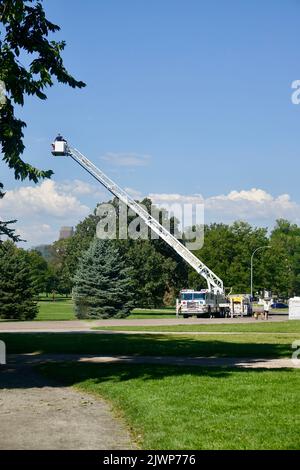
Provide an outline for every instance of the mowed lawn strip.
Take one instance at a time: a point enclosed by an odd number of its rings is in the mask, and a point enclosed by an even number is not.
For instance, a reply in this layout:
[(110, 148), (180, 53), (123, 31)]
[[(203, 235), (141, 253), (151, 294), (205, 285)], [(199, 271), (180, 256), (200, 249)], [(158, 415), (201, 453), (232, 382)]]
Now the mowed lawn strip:
[(56, 321), (61, 320), (63, 321), (76, 319), (73, 308), (73, 304), (70, 299), (66, 300), (59, 299), (54, 301), (48, 300), (50, 301), (42, 301), (38, 303), (39, 311), (36, 320), (41, 321), (49, 321), (54, 320)]
[(135, 308), (127, 318), (130, 319), (153, 319), (176, 318), (176, 313), (174, 309), (165, 308), (161, 309), (143, 309)]
[(287, 369), (278, 371), (254, 370), (255, 371), (176, 367), (172, 366), (85, 364), (48, 364), (39, 368), (45, 374), (60, 381), (109, 400), (118, 414), (122, 414), (132, 429), (142, 448), (153, 449), (300, 449), (300, 413), (298, 392), (300, 388), (300, 371)]
[[(60, 320), (64, 321), (69, 320), (76, 320), (73, 302), (71, 298), (58, 297), (53, 300), (51, 298), (43, 297), (38, 303), (39, 311), (36, 320), (39, 321), (56, 321)], [(176, 319), (175, 309), (166, 307), (167, 308), (147, 309), (135, 308), (127, 318), (132, 320), (141, 319), (163, 319), (167, 318)], [(193, 325), (183, 325), (185, 327), (189, 328)], [(5, 321), (5, 319), (1, 319), (0, 321)], [(228, 319), (228, 323), (230, 323), (230, 319)], [(188, 329), (185, 331), (193, 331)], [(230, 324), (227, 325), (230, 329)], [(271, 330), (275, 332), (276, 330)]]
[[(41, 321), (62, 320), (76, 320), (72, 299), (57, 298), (56, 300), (47, 300), (43, 299), (42, 301), (38, 302), (39, 311), (36, 320)], [(175, 318), (175, 311), (171, 309), (166, 308), (164, 309), (134, 309), (128, 318), (129, 319), (144, 319), (171, 318)]]
[(6, 343), (7, 353), (31, 353), (35, 352), (48, 353), (81, 353), (103, 355), (178, 356), (252, 357), (267, 358), (291, 357), (293, 352), (292, 345), (293, 341), (300, 338), (300, 334), (290, 334), (282, 335), (278, 334), (228, 335), (178, 335), (116, 334), (104, 334), (96, 333), (0, 333), (0, 339)]
[(224, 332), (245, 333), (243, 332), (252, 333), (300, 333), (300, 320), (278, 321), (274, 322), (262, 321), (257, 321), (253, 320), (253, 323), (245, 323), (243, 324), (233, 323), (228, 319), (228, 323), (214, 324), (212, 319), (212, 324), (172, 325), (146, 326), (117, 326), (111, 327), (107, 326), (95, 327), (92, 329), (97, 330), (124, 331), (139, 331), (172, 332)]

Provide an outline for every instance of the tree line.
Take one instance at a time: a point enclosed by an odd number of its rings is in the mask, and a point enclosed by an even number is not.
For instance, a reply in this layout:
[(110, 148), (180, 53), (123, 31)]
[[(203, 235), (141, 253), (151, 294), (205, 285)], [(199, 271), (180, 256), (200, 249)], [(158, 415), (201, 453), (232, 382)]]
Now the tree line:
[[(205, 281), (194, 271), (161, 239), (133, 240), (95, 240), (96, 229), (99, 218), (95, 211), (77, 225), (73, 237), (57, 241), (48, 246), (47, 260), (43, 257), (39, 251), (17, 248), (13, 241), (6, 241), (0, 245), (0, 294), (1, 298), (0, 317), (27, 319), (34, 318), (37, 312), (36, 301), (40, 293), (44, 293), (49, 296), (60, 294), (70, 295), (73, 290), (77, 317), (84, 317), (87, 308), (94, 312), (90, 317), (103, 316), (126, 316), (134, 306), (150, 308), (174, 304), (180, 288), (191, 288), (198, 289), (206, 287)], [(252, 253), (259, 247), (269, 247), (256, 253), (253, 262), (254, 271), (253, 282), (254, 293), (266, 289), (281, 298), (286, 298), (300, 294), (300, 227), (286, 220), (279, 219), (271, 231), (240, 221), (231, 224), (215, 223), (204, 226), (204, 243), (202, 248), (193, 252), (224, 281), (224, 286), (236, 293), (250, 293), (250, 261)], [(172, 231), (177, 228), (178, 221), (164, 211), (162, 216), (169, 220)], [(141, 201), (150, 211), (152, 202), (148, 199)], [(107, 286), (107, 279), (114, 285), (110, 291)], [(113, 199), (112, 203), (117, 207), (117, 200)], [(128, 224), (134, 216), (130, 216)]]
[[(279, 297), (284, 298), (300, 294), (300, 227), (284, 219), (279, 219), (272, 230), (253, 226), (246, 222), (238, 221), (231, 224), (213, 223), (204, 226), (204, 247), (193, 252), (200, 259), (222, 279), (226, 288), (238, 293), (250, 293), (250, 277), (251, 255), (258, 247), (269, 247), (257, 252), (253, 259), (253, 292), (259, 292), (264, 289), (270, 290)], [(176, 254), (164, 241), (159, 239), (150, 240), (116, 240), (115, 242), (128, 267), (133, 267), (133, 275), (136, 285), (136, 298), (140, 307), (155, 307), (165, 304), (173, 304), (180, 288), (191, 288), (198, 289), (207, 287), (205, 281)], [(99, 220), (95, 211), (76, 226), (74, 237), (53, 243), (54, 257), (51, 264), (64, 288), (71, 291), (72, 280), (83, 252), (88, 248), (96, 233), (96, 227)], [(169, 218), (172, 233), (178, 228), (178, 221), (164, 212), (163, 217)], [(151, 202), (148, 198), (141, 202), (150, 212)], [(128, 225), (133, 220), (129, 216)], [(181, 242), (185, 243), (184, 236)], [(118, 204), (114, 199), (113, 204)]]

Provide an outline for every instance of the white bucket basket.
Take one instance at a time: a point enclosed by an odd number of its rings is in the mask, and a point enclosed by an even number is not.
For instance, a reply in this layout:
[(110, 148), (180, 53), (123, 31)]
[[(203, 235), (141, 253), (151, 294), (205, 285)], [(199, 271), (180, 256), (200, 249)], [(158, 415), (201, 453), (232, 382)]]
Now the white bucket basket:
[(56, 140), (52, 145), (52, 155), (55, 156), (66, 156), (68, 153), (67, 149), (67, 145), (66, 141), (60, 141)]

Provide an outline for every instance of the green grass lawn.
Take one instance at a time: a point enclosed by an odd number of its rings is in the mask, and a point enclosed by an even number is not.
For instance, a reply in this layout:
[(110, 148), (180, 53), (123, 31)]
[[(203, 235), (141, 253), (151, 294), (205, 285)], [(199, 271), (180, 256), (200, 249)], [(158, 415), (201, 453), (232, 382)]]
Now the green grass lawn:
[(58, 299), (54, 301), (49, 300), (49, 301), (44, 300), (39, 302), (39, 312), (36, 320), (40, 321), (63, 320), (72, 320), (76, 319), (74, 314), (73, 307), (73, 303), (71, 299)]
[(232, 323), (228, 318), (227, 323), (215, 324), (212, 319), (212, 324), (201, 324), (179, 325), (146, 326), (129, 326), (103, 327), (93, 327), (94, 330), (126, 331), (139, 331), (172, 332), (214, 332), (257, 333), (300, 333), (300, 320), (293, 320), (278, 322), (257, 321), (253, 319), (253, 323), (243, 323), (245, 324)]
[(126, 318), (131, 319), (149, 319), (170, 318), (175, 318), (176, 314), (176, 313), (175, 309), (171, 308), (151, 309), (141, 309), (137, 308), (132, 311), (132, 312), (129, 317)]
[[(68, 298), (57, 298), (55, 301), (45, 298), (38, 303), (39, 307), (39, 312), (37, 316), (36, 320), (40, 321), (63, 320), (76, 320), (74, 312), (72, 299)], [(134, 309), (130, 316), (127, 318), (132, 319), (159, 318), (175, 318), (175, 309), (163, 308), (165, 309)]]
[[(71, 298), (67, 298), (57, 295), (54, 301), (49, 297), (41, 296), (38, 303), (39, 311), (36, 320), (39, 321), (77, 320), (74, 313), (73, 302)], [(153, 309), (145, 309), (135, 308), (127, 319), (154, 319), (175, 318), (175, 309), (166, 307), (167, 308)], [(193, 330), (185, 330), (189, 332)]]
[[(39, 311), (38, 315), (36, 319), (40, 321), (42, 320), (46, 321), (57, 320), (75, 320), (76, 318), (74, 312), (72, 299), (68, 298), (58, 297), (55, 301), (45, 298), (38, 303), (39, 307)], [(175, 308), (167, 308), (153, 309), (145, 309), (137, 308), (133, 310), (128, 319), (150, 319), (175, 318)], [(275, 313), (284, 313), (280, 311), (274, 312)]]
[(111, 403), (116, 413), (124, 417), (141, 447), (147, 449), (285, 449), (300, 449), (300, 409), (299, 405), (300, 371), (296, 370), (232, 370), (216, 368), (210, 369), (166, 366), (94, 364), (48, 364), (40, 367), (42, 373), (81, 390), (103, 397)]
[(103, 355), (150, 355), (177, 356), (256, 357), (291, 357), (293, 351), (291, 345), (293, 341), (300, 338), (300, 334), (294, 333), (282, 335), (274, 333), (262, 334), (256, 334), (216, 335), (212, 334), (204, 335), (151, 335), (143, 334), (137, 335), (127, 334), (69, 333), (0, 333), (0, 340), (5, 341), (8, 353), (31, 353), (35, 352), (54, 353), (87, 353)]

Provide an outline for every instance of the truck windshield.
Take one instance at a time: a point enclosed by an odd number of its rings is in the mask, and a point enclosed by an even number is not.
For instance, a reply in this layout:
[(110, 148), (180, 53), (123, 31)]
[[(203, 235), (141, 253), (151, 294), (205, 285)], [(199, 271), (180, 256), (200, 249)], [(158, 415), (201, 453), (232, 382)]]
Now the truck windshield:
[(203, 293), (182, 293), (181, 298), (183, 300), (205, 300), (205, 294)]
[(195, 293), (194, 295), (193, 293), (193, 298), (196, 300), (205, 300), (205, 294), (203, 293)]
[(184, 300), (192, 300), (193, 298), (193, 294), (191, 293), (185, 293), (181, 294), (181, 299)]

